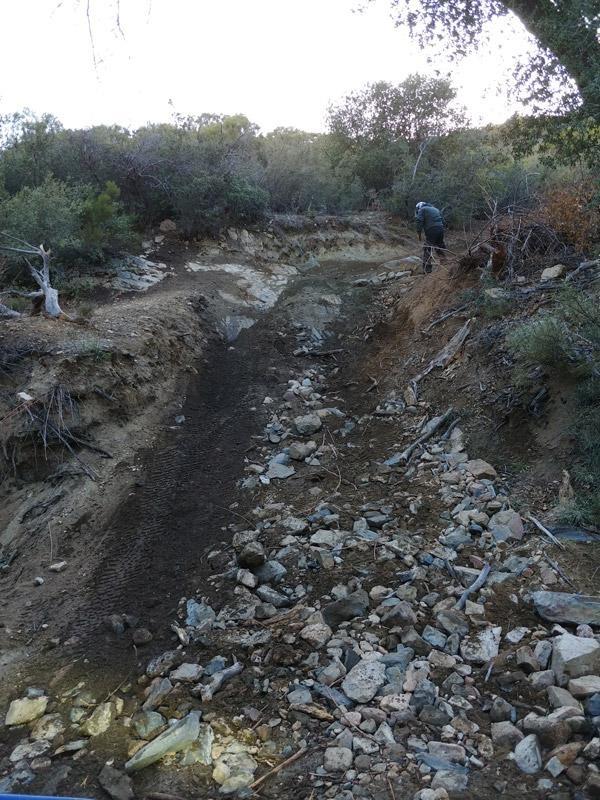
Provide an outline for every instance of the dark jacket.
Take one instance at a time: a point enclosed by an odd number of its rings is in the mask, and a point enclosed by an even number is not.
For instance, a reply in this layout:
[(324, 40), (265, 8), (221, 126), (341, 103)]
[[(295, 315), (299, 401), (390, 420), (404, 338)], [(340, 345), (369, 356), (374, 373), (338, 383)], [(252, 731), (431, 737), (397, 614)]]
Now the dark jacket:
[(442, 214), (437, 208), (430, 204), (426, 204), (419, 209), (415, 216), (417, 227), (417, 232), (420, 233), (424, 230), (426, 232), (432, 229), (443, 229), (444, 226)]

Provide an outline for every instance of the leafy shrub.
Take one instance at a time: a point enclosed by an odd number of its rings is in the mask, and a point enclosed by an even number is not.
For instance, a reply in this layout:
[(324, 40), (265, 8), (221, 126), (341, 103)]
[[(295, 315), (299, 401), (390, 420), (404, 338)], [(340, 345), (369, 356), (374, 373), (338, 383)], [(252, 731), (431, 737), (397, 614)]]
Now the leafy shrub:
[(120, 251), (135, 247), (138, 243), (138, 237), (134, 236), (131, 218), (125, 214), (119, 201), (120, 195), (119, 187), (112, 181), (107, 181), (104, 190), (96, 195), (91, 195), (85, 202), (82, 214), (82, 238), (85, 248), (89, 250), (89, 254), (101, 258), (105, 251)]
[(507, 338), (508, 346), (517, 356), (521, 362), (528, 366), (537, 364), (562, 371), (569, 370), (574, 364), (572, 351), (569, 341), (569, 335), (563, 321), (553, 314), (545, 314), (521, 325), (512, 331)]
[[(80, 187), (70, 186), (53, 178), (47, 178), (39, 187), (25, 187), (0, 205), (0, 230), (22, 239), (34, 245), (42, 244), (52, 249), (55, 257), (62, 260), (81, 248), (81, 217), (84, 206), (84, 196)], [(17, 254), (9, 254), (12, 260), (21, 259)]]
[(234, 178), (226, 190), (225, 197), (226, 206), (229, 213), (236, 220), (253, 222), (260, 218), (267, 208), (268, 198), (267, 192), (259, 186), (253, 185), (247, 180), (238, 178)]

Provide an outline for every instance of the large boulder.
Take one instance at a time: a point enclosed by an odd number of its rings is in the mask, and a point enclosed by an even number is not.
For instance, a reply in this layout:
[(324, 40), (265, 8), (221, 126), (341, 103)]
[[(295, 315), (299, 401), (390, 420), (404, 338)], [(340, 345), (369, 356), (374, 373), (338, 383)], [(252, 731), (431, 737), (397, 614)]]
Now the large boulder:
[(540, 278), (541, 282), (546, 282), (559, 279), (564, 276), (567, 271), (567, 267), (562, 264), (558, 264), (553, 266), (545, 268), (542, 272)]
[(572, 679), (600, 673), (600, 644), (594, 639), (578, 637), (568, 633), (564, 633), (556, 638), (554, 642), (551, 666), (559, 681), (565, 674)]
[(5, 725), (10, 726), (18, 725), (30, 722), (40, 717), (45, 713), (48, 702), (48, 697), (44, 696), (18, 699), (11, 702), (5, 720)]
[(600, 625), (600, 597), (579, 595), (567, 593), (546, 591), (537, 591), (531, 595), (537, 612), (544, 620), (561, 623)]

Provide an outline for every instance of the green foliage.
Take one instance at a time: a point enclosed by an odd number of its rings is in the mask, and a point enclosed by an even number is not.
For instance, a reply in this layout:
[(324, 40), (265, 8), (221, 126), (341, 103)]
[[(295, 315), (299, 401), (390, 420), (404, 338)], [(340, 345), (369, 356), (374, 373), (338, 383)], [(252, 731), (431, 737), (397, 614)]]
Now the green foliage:
[(548, 313), (523, 324), (511, 331), (507, 339), (508, 346), (520, 359), (523, 364), (527, 367), (537, 364), (562, 372), (569, 371), (575, 363), (569, 337), (569, 332), (563, 321), (553, 314)]
[(513, 12), (537, 42), (538, 47), (514, 66), (514, 87), (537, 118), (516, 121), (511, 131), (520, 152), (537, 152), (539, 148), (548, 157), (560, 162), (574, 163), (582, 158), (590, 164), (597, 164), (599, 146), (597, 129), (600, 116), (600, 9), (597, 0), (569, 0), (565, 2), (524, 2), (520, 0), (477, 0), (459, 3), (442, 0), (390, 0), (398, 25), (407, 26), (423, 47), (458, 59), (481, 47), (491, 50), (489, 22)]
[(489, 212), (488, 200), (492, 198), (502, 207), (527, 204), (539, 181), (529, 175), (530, 170), (527, 162), (516, 162), (510, 150), (502, 140), (500, 131), (496, 128), (489, 128), (454, 132), (443, 138), (432, 141), (424, 152), (416, 172), (414, 173), (415, 159), (406, 160), (396, 179), (388, 202), (390, 209), (398, 213), (412, 214), (416, 202), (426, 198), (442, 209), (447, 223), (459, 227), (468, 226), (473, 218), (484, 218)]
[(489, 21), (506, 16), (510, 11), (518, 17), (539, 46), (517, 69), (517, 85), (527, 100), (536, 107), (560, 97), (567, 108), (573, 105), (573, 93), (570, 89), (570, 78), (585, 106), (596, 116), (600, 110), (600, 44), (597, 33), (600, 26), (600, 11), (597, 0), (569, 0), (565, 2), (525, 2), (521, 0), (475, 0), (471, 2), (449, 2), (445, 0), (390, 0), (398, 25), (406, 25), (424, 47), (435, 48), (446, 55), (460, 58), (483, 45), (489, 47)]
[(271, 209), (277, 212), (291, 211), (297, 213), (312, 210), (328, 210), (337, 208), (341, 189), (341, 183), (332, 166), (330, 143), (329, 137), (319, 134), (313, 134), (289, 128), (279, 128), (265, 135), (260, 142), (260, 159), (264, 166), (264, 186), (269, 195), (269, 202)]
[[(55, 256), (62, 260), (81, 248), (81, 217), (84, 205), (84, 198), (81, 188), (70, 186), (53, 178), (47, 178), (41, 185), (34, 187), (25, 187), (0, 205), (0, 231), (5, 231), (36, 246), (42, 244), (52, 249)], [(16, 254), (9, 254), (10, 259), (15, 260), (21, 258)]]
[(566, 374), (578, 379), (574, 413), (573, 432), (577, 442), (577, 453), (574, 474), (577, 491), (576, 501), (563, 511), (565, 518), (578, 523), (595, 523), (600, 513), (600, 308), (597, 294), (571, 288), (558, 299), (551, 310), (519, 326), (507, 338), (507, 344), (516, 357), (519, 379), (523, 381), (535, 365), (541, 365), (549, 372), (560, 376)]
[(122, 206), (119, 201), (120, 195), (119, 187), (112, 181), (108, 180), (106, 184), (104, 190), (98, 194), (88, 197), (84, 204), (81, 220), (81, 232), (84, 246), (88, 251), (90, 256), (94, 255), (101, 259), (105, 251), (113, 252), (135, 247), (138, 243), (137, 238), (133, 235), (131, 218), (123, 212)]
[(225, 194), (226, 207), (233, 218), (243, 221), (254, 222), (258, 220), (266, 210), (268, 202), (268, 193), (259, 186), (251, 184), (249, 181), (243, 178), (234, 177), (230, 182)]
[(89, 357), (95, 361), (100, 362), (108, 360), (112, 357), (111, 352), (101, 340), (92, 338), (84, 341), (79, 346), (79, 354), (84, 357)]
[(400, 140), (419, 143), (431, 137), (442, 135), (464, 125), (464, 111), (455, 104), (456, 92), (448, 80), (413, 74), (397, 85), (382, 81), (370, 84), (361, 90), (349, 94), (338, 104), (329, 108), (329, 128), (333, 134), (354, 143), (388, 143)]

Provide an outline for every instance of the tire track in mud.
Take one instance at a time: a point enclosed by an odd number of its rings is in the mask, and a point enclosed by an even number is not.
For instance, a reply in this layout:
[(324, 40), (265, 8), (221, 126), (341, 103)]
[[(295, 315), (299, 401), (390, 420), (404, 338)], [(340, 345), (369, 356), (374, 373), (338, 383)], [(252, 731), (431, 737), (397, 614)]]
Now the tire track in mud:
[(286, 383), (291, 368), (304, 369), (310, 366), (307, 359), (298, 362), (292, 358), (299, 318), (309, 327), (317, 323), (329, 328), (338, 314), (329, 307), (333, 290), (346, 308), (334, 328), (345, 329), (343, 319), (361, 291), (353, 288), (350, 281), (365, 265), (353, 264), (316, 270), (298, 278), (283, 292), (275, 306), (250, 328), (241, 332), (233, 347), (220, 343), (212, 346), (197, 374), (190, 379), (182, 413), (186, 420), (180, 428), (166, 431), (163, 441), (141, 455), (140, 474), (143, 479), (113, 513), (112, 520), (104, 537), (105, 551), (86, 588), (83, 601), (75, 599), (67, 616), (72, 619), (67, 632), (79, 640), (73, 649), (75, 655), (113, 665), (120, 651), (131, 650), (130, 636), (113, 637), (105, 623), (111, 614), (130, 614), (154, 631), (157, 646), (170, 640), (168, 620), (172, 620), (180, 598), (202, 590), (202, 582), (212, 571), (202, 557), (207, 549), (230, 538), (221, 528), (240, 519), (226, 508), (235, 501), (254, 508), (252, 494), (240, 491), (236, 483), (244, 474), (244, 457), (252, 442), (252, 436), (262, 433), (263, 416), (259, 410), (265, 396), (273, 392), (274, 384)]
[(209, 364), (190, 380), (182, 413), (186, 419), (180, 429), (167, 431), (163, 443), (142, 454), (140, 474), (144, 477), (129, 496), (116, 510), (104, 538), (107, 548), (87, 587), (85, 599), (68, 631), (79, 638), (76, 653), (89, 655), (90, 644), (111, 614), (132, 614), (144, 624), (154, 615), (163, 622), (172, 616), (180, 597), (199, 588), (209, 569), (200, 559), (207, 547), (225, 538), (221, 527), (233, 521), (226, 507), (238, 497), (236, 482), (243, 474), (244, 453), (259, 425), (259, 416), (249, 410), (255, 396), (262, 401), (266, 366), (282, 356), (270, 346), (269, 321), (265, 318), (240, 336), (234, 350), (218, 343), (208, 355)]

